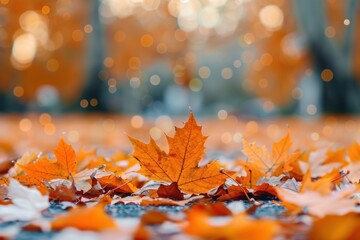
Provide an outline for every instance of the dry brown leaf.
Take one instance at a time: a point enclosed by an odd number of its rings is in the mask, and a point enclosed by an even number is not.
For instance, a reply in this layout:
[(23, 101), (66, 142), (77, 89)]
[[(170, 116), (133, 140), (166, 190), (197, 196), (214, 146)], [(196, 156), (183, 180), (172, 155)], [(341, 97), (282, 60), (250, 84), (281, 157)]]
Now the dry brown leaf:
[(169, 185), (165, 185), (161, 184), (157, 191), (157, 193), (158, 197), (165, 198), (170, 198), (174, 200), (183, 200), (184, 198), (184, 196), (179, 189), (176, 183), (172, 183)]

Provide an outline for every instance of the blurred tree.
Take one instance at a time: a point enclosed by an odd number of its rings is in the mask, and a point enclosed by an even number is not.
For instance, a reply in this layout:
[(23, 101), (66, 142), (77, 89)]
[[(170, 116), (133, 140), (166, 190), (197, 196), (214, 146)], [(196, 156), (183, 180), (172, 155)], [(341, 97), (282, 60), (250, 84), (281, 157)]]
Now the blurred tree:
[(74, 101), (73, 105), (71, 110), (78, 110), (82, 108), (81, 103), (82, 101), (86, 101), (90, 107), (85, 109), (88, 111), (101, 111), (103, 112), (108, 111), (106, 104), (101, 98), (101, 92), (107, 84), (102, 78), (104, 67), (103, 63), (104, 63), (106, 49), (104, 27), (101, 21), (99, 13), (100, 5), (100, 1), (96, 0), (90, 2), (90, 14), (89, 16), (90, 20), (89, 26), (91, 26), (92, 30), (87, 42), (86, 41), (86, 46), (87, 52), (83, 54), (85, 54), (84, 59), (86, 66), (87, 70), (85, 74), (85, 82), (84, 86), (79, 95), (77, 101)]
[(247, 87), (249, 91), (253, 93), (257, 96), (268, 100), (267, 105), (274, 105), (282, 107), (287, 107), (293, 103), (296, 93), (296, 89), (305, 71), (310, 65), (308, 54), (302, 41), (302, 36), (298, 33), (297, 24), (292, 11), (293, 5), (292, 1), (267, 0), (263, 1), (252, 1), (248, 13), (246, 17), (244, 26), (246, 30), (241, 37), (241, 39), (248, 50), (242, 54), (243, 61), (248, 64), (246, 74)]
[(0, 90), (6, 94), (4, 106), (9, 110), (16, 110), (16, 102), (23, 103), (29, 110), (44, 109), (55, 111), (59, 111), (60, 104), (70, 104), (78, 97), (78, 93), (84, 86), (85, 63), (83, 57), (86, 50), (84, 43), (92, 30), (92, 26), (88, 24), (89, 14), (88, 2), (83, 0), (77, 1), (61, 0), (55, 1), (37, 0), (33, 1), (9, 0), (2, 0), (0, 4), (1, 23), (0, 40), (0, 46), (1, 50), (0, 61), (2, 72), (0, 76)]
[(325, 112), (342, 113), (359, 113), (360, 109), (359, 78), (360, 48), (356, 44), (360, 36), (359, 28), (356, 27), (360, 20), (357, 16), (358, 11), (359, 1), (355, 0), (340, 1), (328, 0), (295, 0), (295, 7), (299, 24), (306, 38), (310, 54), (312, 55), (317, 75), (321, 76), (322, 93), (322, 104)]
[[(305, 96), (299, 86), (302, 77), (310, 72), (312, 62), (316, 69), (313, 75), (316, 80), (321, 79), (322, 108), (327, 112), (360, 112), (360, 105), (357, 82), (360, 75), (360, 55), (354, 43), (360, 36), (360, 31), (355, 28), (358, 5), (356, 0), (339, 1), (333, 0), (258, 0), (254, 1), (244, 0), (211, 1), (201, 0), (182, 1), (178, 0), (151, 0), (137, 1), (105, 0), (87, 1), (61, 0), (53, 1), (37, 0), (19, 4), (19, 0), (0, 0), (0, 61), (2, 72), (0, 76), (0, 90), (3, 94), (0, 109), (55, 111), (67, 110), (126, 111), (140, 111), (158, 106), (156, 101), (167, 101), (172, 93), (184, 91), (183, 99), (195, 94), (199, 96), (196, 101), (212, 104), (214, 109), (227, 105), (235, 109), (253, 97), (257, 110), (270, 111), (278, 106), (286, 108)], [(175, 101), (187, 105), (190, 101)], [(254, 109), (251, 104), (243, 109)], [(216, 87), (204, 87), (210, 84)], [(298, 24), (303, 32), (297, 29)], [(245, 91), (255, 95), (250, 96)]]

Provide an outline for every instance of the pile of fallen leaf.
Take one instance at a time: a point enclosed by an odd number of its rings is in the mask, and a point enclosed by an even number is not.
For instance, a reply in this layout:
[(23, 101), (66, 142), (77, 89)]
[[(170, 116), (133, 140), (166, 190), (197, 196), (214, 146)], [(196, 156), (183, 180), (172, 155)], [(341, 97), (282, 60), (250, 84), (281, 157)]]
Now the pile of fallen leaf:
[[(289, 133), (278, 141), (274, 142), (271, 150), (243, 140), (242, 155), (232, 161), (220, 162), (204, 158), (206, 138), (203, 134), (192, 113), (183, 128), (176, 128), (174, 137), (167, 136), (169, 152), (162, 150), (152, 138), (148, 144), (129, 137), (134, 149), (133, 154), (117, 153), (111, 156), (101, 156), (94, 150), (86, 151), (81, 149), (76, 153), (72, 147), (62, 139), (52, 153), (27, 153), (17, 160), (0, 180), (0, 223), (21, 221), (23, 231), (67, 231), (70, 227), (80, 230), (99, 231), (97, 237), (103, 239), (126, 235), (131, 238), (142, 239), (152, 238), (157, 239), (165, 229), (171, 229), (167, 236), (195, 237), (209, 239), (360, 239), (360, 216), (359, 212), (360, 194), (360, 146), (356, 141), (352, 146), (342, 149), (318, 149), (292, 150), (292, 144)], [(149, 211), (142, 215), (131, 231), (127, 228), (126, 223), (107, 214), (105, 206), (133, 204), (144, 206), (183, 206), (185, 210), (177, 214), (156, 210)], [(270, 202), (275, 206), (282, 205), (286, 210), (278, 217), (256, 217), (252, 214), (265, 203)], [(65, 213), (47, 216), (51, 203), (65, 203), (69, 210)], [(246, 208), (241, 200), (245, 200), (251, 206)], [(3, 238), (8, 235), (0, 233)]]

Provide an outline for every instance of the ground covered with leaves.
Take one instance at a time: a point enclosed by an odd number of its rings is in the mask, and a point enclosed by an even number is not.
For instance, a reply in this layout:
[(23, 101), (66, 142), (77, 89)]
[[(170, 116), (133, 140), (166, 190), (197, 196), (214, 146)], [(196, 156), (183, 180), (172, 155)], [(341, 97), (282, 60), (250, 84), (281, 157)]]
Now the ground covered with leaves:
[[(0, 236), (4, 238), (27, 239), (133, 239), (178, 239), (191, 238), (218, 239), (360, 239), (360, 210), (358, 206), (360, 202), (360, 146), (356, 141), (344, 147), (325, 146), (316, 148), (310, 145), (294, 148), (291, 139), (291, 130), (272, 143), (272, 147), (262, 146), (245, 138), (241, 138), (241, 151), (228, 157), (215, 160), (205, 156), (217, 155), (210, 151), (205, 155), (205, 145), (207, 138), (192, 113), (183, 127), (175, 127), (173, 135), (166, 135), (167, 148), (161, 148), (151, 136), (149, 142), (143, 142), (131, 136), (127, 136), (133, 147), (132, 153), (100, 154), (96, 148), (87, 150), (81, 148), (77, 151), (62, 137), (52, 152), (27, 152), (10, 164), (2, 166), (4, 174), (0, 181)], [(312, 133), (312, 138), (319, 138)], [(227, 154), (220, 152), (219, 156)]]

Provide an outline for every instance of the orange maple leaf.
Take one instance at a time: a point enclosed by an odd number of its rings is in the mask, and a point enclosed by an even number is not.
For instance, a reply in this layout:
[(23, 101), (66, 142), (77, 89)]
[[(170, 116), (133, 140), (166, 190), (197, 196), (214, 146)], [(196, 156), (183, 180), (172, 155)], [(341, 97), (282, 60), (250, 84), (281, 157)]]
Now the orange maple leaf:
[(54, 179), (70, 179), (70, 177), (76, 173), (76, 155), (74, 150), (71, 145), (67, 144), (63, 139), (60, 139), (58, 146), (54, 150), (54, 154), (57, 160), (52, 160), (45, 157), (40, 158), (37, 160), (29, 163), (25, 165), (16, 164), (27, 174), (18, 176), (18, 179), (23, 183), (27, 185), (31, 185), (33, 184), (38, 185), (42, 185), (44, 180), (48, 182)]
[(131, 183), (125, 181), (119, 177), (115, 177), (113, 173), (100, 170), (95, 168), (91, 169), (86, 168), (79, 172), (77, 169), (76, 159), (77, 159), (74, 149), (61, 138), (57, 147), (54, 150), (54, 154), (57, 160), (48, 159), (47, 157), (43, 157), (25, 164), (16, 164), (25, 174), (19, 174), (15, 177), (25, 185), (36, 185), (41, 192), (46, 192), (48, 184), (45, 184), (53, 180), (55, 181), (64, 179), (71, 182), (74, 182), (76, 189), (86, 192), (92, 188), (90, 180), (92, 175), (103, 185), (108, 187), (116, 188), (118, 192), (133, 192), (137, 189), (131, 185)]
[(161, 150), (153, 139), (147, 144), (133, 138), (129, 137), (135, 149), (133, 155), (141, 163), (141, 167), (139, 173), (155, 181), (176, 183), (180, 190), (186, 193), (205, 193), (214, 188), (222, 184), (225, 180), (228, 177), (220, 172), (221, 167), (219, 163), (214, 161), (202, 167), (197, 166), (205, 153), (205, 149), (204, 145), (206, 140), (201, 131), (202, 127), (197, 125), (194, 115), (191, 112), (189, 118), (183, 128), (175, 128), (176, 132), (174, 137), (167, 137), (169, 145), (169, 152), (168, 154)]
[(249, 162), (244, 163), (245, 168), (261, 174), (268, 177), (273, 176), (278, 176), (283, 173), (291, 170), (292, 168), (291, 164), (298, 159), (301, 153), (297, 151), (290, 154), (289, 152), (291, 148), (292, 144), (290, 137), (290, 132), (285, 137), (274, 143), (272, 147), (272, 151), (270, 153), (264, 146), (260, 147), (254, 144), (250, 143), (245, 140), (243, 142), (243, 153), (249, 158)]

